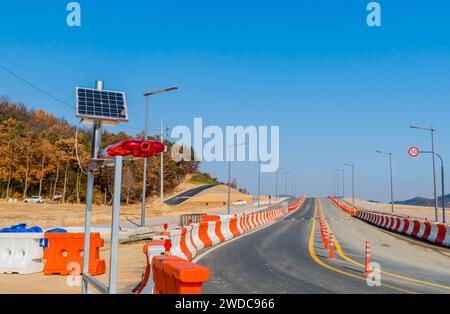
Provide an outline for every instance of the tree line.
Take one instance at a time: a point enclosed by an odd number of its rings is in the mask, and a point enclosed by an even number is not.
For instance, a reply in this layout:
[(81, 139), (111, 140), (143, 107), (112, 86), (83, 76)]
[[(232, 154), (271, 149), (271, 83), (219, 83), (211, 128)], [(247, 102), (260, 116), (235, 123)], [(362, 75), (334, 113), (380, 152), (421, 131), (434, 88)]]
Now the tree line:
[[(8, 199), (12, 198), (23, 199), (32, 195), (41, 196), (51, 200), (56, 195), (60, 196), (62, 202), (80, 203), (85, 202), (86, 194), (86, 176), (82, 169), (87, 169), (91, 148), (91, 135), (92, 129), (81, 126), (75, 139), (76, 127), (70, 124), (66, 120), (41, 110), (29, 110), (22, 104), (11, 103), (6, 98), (0, 98), (0, 197)], [(122, 187), (122, 201), (128, 204), (140, 201), (142, 190), (143, 160), (125, 161), (123, 166)], [(198, 161), (174, 161), (169, 154), (165, 154), (163, 159), (164, 165), (164, 191), (169, 191), (182, 181), (187, 174), (198, 172)], [(95, 183), (94, 202), (98, 204), (105, 203), (110, 205), (113, 189), (113, 167), (105, 167), (96, 172)], [(160, 187), (160, 156), (155, 156), (147, 161), (147, 196), (158, 195)], [(101, 148), (133, 137), (124, 132), (114, 133), (103, 131)], [(169, 152), (173, 143), (165, 141)], [(143, 138), (143, 133), (138, 133), (135, 138)], [(158, 141), (160, 137), (150, 137), (150, 140)]]

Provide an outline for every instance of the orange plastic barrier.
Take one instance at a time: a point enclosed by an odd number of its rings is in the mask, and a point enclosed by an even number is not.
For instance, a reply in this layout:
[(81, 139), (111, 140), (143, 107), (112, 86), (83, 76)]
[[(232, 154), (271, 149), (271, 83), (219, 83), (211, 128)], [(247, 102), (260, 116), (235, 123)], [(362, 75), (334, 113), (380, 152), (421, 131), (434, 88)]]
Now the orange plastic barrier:
[(201, 217), (201, 222), (215, 221), (220, 220), (220, 216), (216, 215), (205, 215)]
[(203, 222), (199, 223), (199, 237), (202, 242), (204, 245), (204, 247), (209, 247), (212, 245), (212, 241), (210, 237), (208, 235), (208, 222)]
[[(65, 276), (71, 274), (80, 274), (83, 268), (84, 233), (45, 233), (44, 238), (48, 240), (48, 247), (45, 248), (43, 257), (45, 261), (44, 270), (44, 275), (52, 275), (57, 274)], [(100, 233), (91, 233), (89, 261), (89, 273), (92, 275), (100, 275), (105, 273), (106, 267), (105, 261), (100, 258), (100, 248), (104, 246), (104, 240), (100, 238)]]
[(240, 234), (240, 232), (238, 228), (238, 220), (237, 218), (233, 218), (230, 220), (230, 224), (229, 227), (231, 232), (233, 236), (233, 238), (238, 237)]
[(208, 281), (210, 274), (209, 269), (173, 256), (154, 256), (152, 263), (154, 283), (154, 294), (201, 294), (203, 283)]

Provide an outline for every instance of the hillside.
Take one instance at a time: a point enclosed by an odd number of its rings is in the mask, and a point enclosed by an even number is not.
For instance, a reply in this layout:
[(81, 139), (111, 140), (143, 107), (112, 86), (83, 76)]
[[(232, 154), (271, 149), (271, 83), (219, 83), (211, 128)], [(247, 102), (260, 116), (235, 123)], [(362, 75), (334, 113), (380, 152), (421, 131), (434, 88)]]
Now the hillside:
[[(21, 104), (14, 104), (3, 98), (0, 102), (0, 198), (15, 198), (20, 201), (24, 198), (33, 195), (39, 195), (45, 197), (50, 203), (54, 195), (61, 195), (61, 201), (80, 204), (85, 201), (86, 177), (82, 169), (86, 170), (90, 153), (91, 139), (91, 132), (89, 128), (80, 128), (76, 137), (76, 127), (63, 119), (42, 110), (30, 110)], [(188, 174), (196, 174), (192, 178), (198, 185), (205, 181), (218, 183), (215, 179), (198, 171), (199, 162), (193, 161), (175, 162), (170, 155), (166, 154), (164, 160), (164, 188), (166, 192), (170, 192), (183, 181)], [(142, 192), (142, 178), (143, 160), (138, 160), (124, 163), (122, 183), (122, 199), (125, 204), (139, 203)], [(113, 178), (113, 167), (107, 167), (96, 172), (94, 200), (96, 204), (110, 204), (112, 196)], [(148, 161), (147, 193), (149, 197), (159, 195), (160, 168), (160, 159), (158, 155)], [(133, 137), (123, 132), (115, 133), (103, 131), (101, 148)], [(173, 143), (165, 141), (169, 151)], [(82, 168), (79, 168), (76, 151)], [(142, 134), (137, 134), (135, 138), (142, 138)], [(155, 141), (160, 138), (150, 138)]]
[[(419, 206), (434, 207), (434, 199), (430, 199), (422, 197), (415, 197), (413, 198), (401, 201), (395, 201), (394, 204), (404, 205)], [(450, 204), (450, 194), (446, 195), (445, 194), (444, 200), (445, 198), (445, 204), (447, 208)], [(440, 207), (442, 203), (441, 199), (441, 196), (438, 197), (438, 203)]]

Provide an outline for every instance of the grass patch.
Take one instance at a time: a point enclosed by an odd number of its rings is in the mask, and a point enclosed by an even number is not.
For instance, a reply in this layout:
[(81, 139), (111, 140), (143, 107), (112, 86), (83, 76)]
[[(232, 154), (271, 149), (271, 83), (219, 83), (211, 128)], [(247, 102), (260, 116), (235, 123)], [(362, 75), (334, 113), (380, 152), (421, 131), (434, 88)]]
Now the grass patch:
[(191, 183), (199, 185), (209, 184), (214, 185), (218, 185), (219, 183), (216, 178), (211, 177), (209, 174), (205, 173), (198, 173), (194, 175), (193, 175), (190, 181), (190, 183)]

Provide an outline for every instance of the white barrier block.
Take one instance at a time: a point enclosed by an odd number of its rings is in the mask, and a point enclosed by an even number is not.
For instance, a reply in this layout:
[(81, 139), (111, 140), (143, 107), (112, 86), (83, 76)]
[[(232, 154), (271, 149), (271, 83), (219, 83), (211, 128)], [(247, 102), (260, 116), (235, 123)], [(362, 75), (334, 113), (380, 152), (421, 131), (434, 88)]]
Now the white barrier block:
[(11, 273), (28, 274), (42, 272), (44, 267), (43, 256), (43, 249), (40, 245), (40, 239), (43, 238), (43, 233), (0, 233), (0, 273)]
[(211, 240), (213, 246), (218, 244), (220, 243), (220, 239), (219, 238), (216, 234), (215, 232), (216, 222), (214, 221), (208, 221), (208, 228), (207, 233)]

